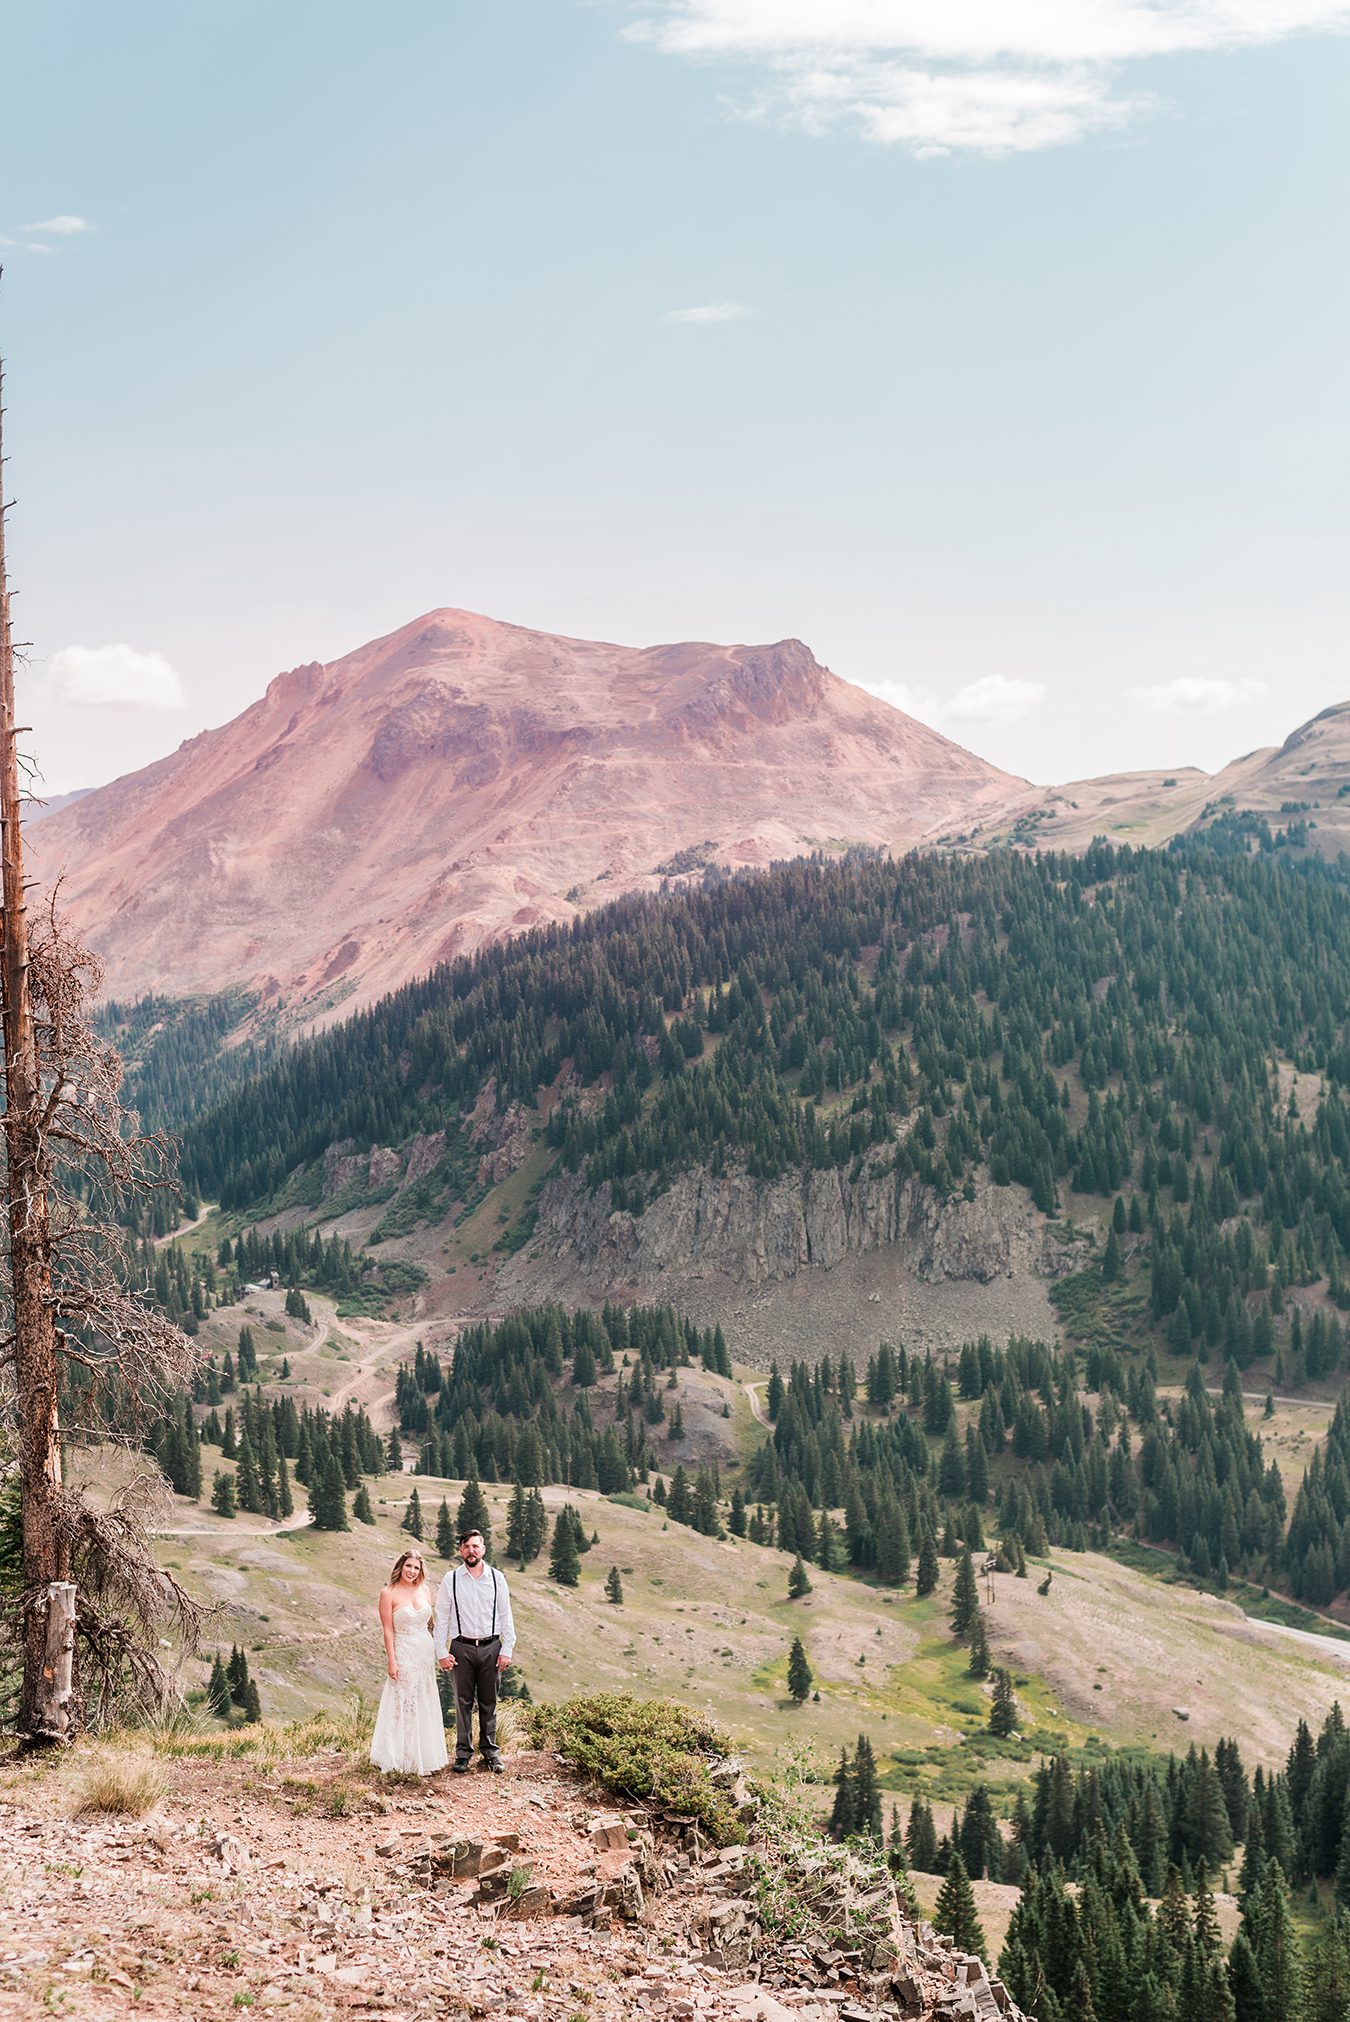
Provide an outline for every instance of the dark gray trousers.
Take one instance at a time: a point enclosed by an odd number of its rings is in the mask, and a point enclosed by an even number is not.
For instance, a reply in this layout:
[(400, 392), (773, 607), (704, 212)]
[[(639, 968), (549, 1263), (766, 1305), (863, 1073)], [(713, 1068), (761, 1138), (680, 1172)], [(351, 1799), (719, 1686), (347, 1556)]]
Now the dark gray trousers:
[(476, 1702), (479, 1712), (480, 1751), (486, 1760), (497, 1754), (496, 1721), (499, 1677), (497, 1663), (501, 1648), (500, 1637), (478, 1646), (455, 1637), (448, 1646), (455, 1661), (454, 1671), (456, 1714), (456, 1758), (467, 1762), (473, 1754), (473, 1710)]

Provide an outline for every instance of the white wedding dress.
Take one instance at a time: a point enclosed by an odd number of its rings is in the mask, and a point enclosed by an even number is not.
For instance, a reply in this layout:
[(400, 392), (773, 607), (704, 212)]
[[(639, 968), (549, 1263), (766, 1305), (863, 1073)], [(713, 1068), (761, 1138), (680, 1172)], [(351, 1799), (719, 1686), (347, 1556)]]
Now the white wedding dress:
[(446, 1766), (448, 1755), (436, 1679), (435, 1653), (430, 1628), (432, 1612), (430, 1605), (409, 1603), (395, 1606), (392, 1618), (398, 1679), (385, 1678), (371, 1746), (371, 1762), (381, 1769), (425, 1776)]

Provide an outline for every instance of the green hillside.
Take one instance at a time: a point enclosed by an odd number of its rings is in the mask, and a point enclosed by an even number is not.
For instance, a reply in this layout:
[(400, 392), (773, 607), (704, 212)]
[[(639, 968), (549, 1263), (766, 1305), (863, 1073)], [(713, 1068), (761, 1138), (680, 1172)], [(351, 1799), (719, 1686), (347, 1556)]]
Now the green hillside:
[[(1350, 1036), (1350, 894), (1338, 882), (1230, 851), (1117, 852), (1098, 846), (1081, 858), (999, 856), (793, 866), (610, 910), (482, 953), (273, 1061), (187, 1125), (183, 1169), (193, 1188), (226, 1208), (194, 1270), (181, 1244), (151, 1267), (161, 1298), (191, 1321), (267, 1266), (289, 1284), (332, 1288), (349, 1312), (417, 1286), (425, 1267), (389, 1256), (381, 1240), (431, 1217), (481, 1230), (500, 1256), (528, 1242), (537, 1193), (551, 1170), (572, 1170), (610, 1214), (636, 1220), (686, 1166), (734, 1167), (765, 1183), (795, 1167), (894, 1172), (936, 1197), (1009, 1187), (1029, 1218), (1057, 1214), (1082, 1238), (1085, 1267), (1053, 1288), (1067, 1354), (1036, 1369), (981, 1361), (946, 1474), (924, 1462), (944, 1505), (961, 1508), (972, 1472), (1005, 1530), (1079, 1544), (1124, 1528), (1183, 1552), (1200, 1578), (1257, 1577), (1323, 1607), (1350, 1584), (1350, 1433), (1339, 1416), (1285, 1528), (1285, 1487), (1244, 1422), (1238, 1390), (1337, 1391), (1346, 1356)], [(397, 1147), (413, 1138), (442, 1147), (414, 1180), (346, 1181), (324, 1196), (334, 1147)], [(515, 1104), (537, 1119), (526, 1162), (495, 1183), (469, 1144), (471, 1121)], [(874, 1454), (870, 1433), (853, 1463), (904, 1504), (919, 1470), (899, 1416)], [(365, 1251), (303, 1230), (365, 1199)], [(627, 1470), (640, 1469), (641, 1394), (619, 1428)], [(138, 1072), (149, 1093), (170, 1067), (144, 1032)], [(1163, 1374), (1188, 1387), (1161, 1413), (1150, 1391)], [(288, 1212), (265, 1238), (247, 1224), (284, 1203)], [(796, 1457), (808, 1502), (818, 1500), (812, 1469)], [(911, 1498), (905, 1515), (913, 1551), (920, 1511)], [(1206, 1399), (1230, 1369), (1227, 1400)]]
[[(389, 1202), (377, 1240), (430, 1220), (470, 1216), (492, 1189), (468, 1140), (469, 1117), (481, 1100), (536, 1109), (543, 1142), (530, 1189), (515, 1191), (493, 1237), (499, 1255), (528, 1241), (539, 1188), (551, 1170), (576, 1170), (613, 1212), (636, 1216), (685, 1168), (737, 1166), (755, 1180), (806, 1168), (897, 1172), (942, 1195), (971, 1191), (978, 1180), (1024, 1190), (1028, 1213), (1070, 1214), (1101, 1240), (1084, 1282), (1063, 1293), (1069, 1328), (1232, 1354), (1241, 1366), (1284, 1347), (1288, 1374), (1319, 1376), (1328, 1345), (1295, 1338), (1289, 1307), (1300, 1292), (1345, 1299), (1350, 1228), (1347, 1007), (1350, 1002), (1350, 895), (1339, 884), (1256, 859), (1191, 850), (1161, 855), (1096, 848), (1081, 858), (910, 859), (853, 866), (799, 865), (658, 900), (624, 902), (569, 929), (535, 933), (442, 971), (344, 1026), (287, 1052), (186, 1126), (183, 1175), (192, 1192), (252, 1220), (281, 1204), (312, 1215)], [(396, 1147), (438, 1131), (444, 1148), (415, 1182), (358, 1183), (325, 1198), (323, 1159), (334, 1148)], [(138, 1070), (148, 1098), (160, 1084), (153, 1044)]]

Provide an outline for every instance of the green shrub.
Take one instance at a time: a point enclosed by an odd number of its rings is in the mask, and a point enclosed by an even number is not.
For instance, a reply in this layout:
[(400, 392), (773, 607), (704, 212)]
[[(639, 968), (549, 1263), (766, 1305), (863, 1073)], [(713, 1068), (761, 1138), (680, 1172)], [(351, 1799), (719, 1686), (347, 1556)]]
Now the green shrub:
[(727, 1795), (712, 1785), (711, 1764), (730, 1751), (727, 1739), (715, 1725), (689, 1710), (664, 1701), (645, 1701), (623, 1694), (591, 1694), (556, 1704), (532, 1705), (527, 1719), (535, 1746), (551, 1745), (573, 1766), (619, 1796), (650, 1802), (694, 1819), (719, 1846), (745, 1839)]

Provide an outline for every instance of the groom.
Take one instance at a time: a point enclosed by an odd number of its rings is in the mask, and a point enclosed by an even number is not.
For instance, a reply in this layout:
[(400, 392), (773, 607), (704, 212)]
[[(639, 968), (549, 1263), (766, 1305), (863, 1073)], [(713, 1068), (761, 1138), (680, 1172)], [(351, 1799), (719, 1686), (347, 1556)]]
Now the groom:
[(459, 1539), (460, 1564), (445, 1575), (437, 1593), (434, 1615), (435, 1653), (441, 1668), (454, 1673), (456, 1708), (456, 1753), (452, 1769), (460, 1774), (469, 1770), (473, 1749), (472, 1734), (474, 1702), (478, 1705), (480, 1750), (489, 1769), (502, 1774), (504, 1767), (496, 1742), (496, 1713), (499, 1675), (508, 1667), (516, 1641), (509, 1592), (505, 1577), (485, 1564), (485, 1545), (481, 1530), (469, 1529)]

